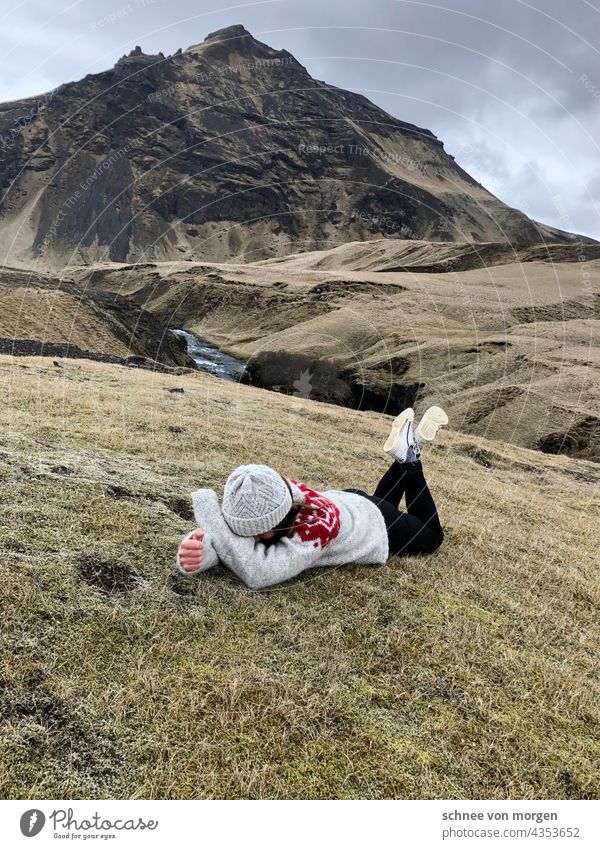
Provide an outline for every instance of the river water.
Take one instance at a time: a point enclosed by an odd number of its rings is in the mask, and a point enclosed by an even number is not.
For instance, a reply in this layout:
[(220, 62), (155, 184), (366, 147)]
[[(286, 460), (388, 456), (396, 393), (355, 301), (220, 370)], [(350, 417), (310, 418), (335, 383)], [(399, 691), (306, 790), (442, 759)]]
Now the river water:
[(183, 330), (177, 329), (172, 331), (186, 340), (188, 354), (200, 368), (226, 380), (239, 381), (242, 374), (245, 370), (245, 363), (221, 351), (193, 334)]

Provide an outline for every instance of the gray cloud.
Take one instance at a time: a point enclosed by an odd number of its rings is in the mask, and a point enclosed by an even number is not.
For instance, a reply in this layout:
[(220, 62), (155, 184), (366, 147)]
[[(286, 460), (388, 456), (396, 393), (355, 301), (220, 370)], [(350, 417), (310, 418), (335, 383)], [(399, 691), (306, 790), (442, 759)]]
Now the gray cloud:
[(313, 0), (265, 0), (216, 11), (198, 0), (82, 0), (78, 3), (36, 0), (3, 15), (0, 49), (4, 59), (0, 72), (0, 101), (40, 93), (60, 84), (109, 67), (138, 43), (146, 53), (169, 52), (202, 41), (208, 32), (233, 23), (243, 23), (258, 39), (292, 52), (316, 78), (362, 93), (394, 115), (432, 130), (473, 176), (509, 204), (518, 206), (538, 220), (600, 238), (598, 148), (600, 133), (600, 54), (593, 42), (600, 20), (600, 11), (586, 0), (532, 0), (507, 0), (494, 6), (482, 0), (441, 0), (429, 3), (412, 0), (371, 0), (367, 3)]

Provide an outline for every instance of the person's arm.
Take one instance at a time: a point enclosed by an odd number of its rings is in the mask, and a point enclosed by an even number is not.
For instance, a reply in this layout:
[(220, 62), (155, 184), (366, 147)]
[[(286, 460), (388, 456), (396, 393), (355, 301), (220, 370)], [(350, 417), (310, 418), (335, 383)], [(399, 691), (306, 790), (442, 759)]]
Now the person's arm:
[[(197, 575), (216, 565), (220, 561), (214, 544), (212, 529), (215, 521), (215, 516), (222, 521), (216, 495), (211, 489), (201, 489), (189, 494), (193, 509), (194, 517), (197, 523), (196, 528), (184, 537), (177, 552), (175, 565), (179, 572), (187, 576)], [(193, 547), (201, 553), (201, 565), (194, 569), (184, 568), (180, 556), (183, 547), (187, 548), (186, 543), (195, 538), (197, 544)], [(206, 523), (211, 528), (211, 532), (206, 530)]]
[(321, 548), (303, 542), (296, 537), (285, 537), (268, 546), (247, 537), (238, 537), (235, 542), (235, 550), (225, 559), (225, 565), (252, 590), (259, 590), (288, 580), (298, 575), (307, 569), (317, 565), (322, 553)]

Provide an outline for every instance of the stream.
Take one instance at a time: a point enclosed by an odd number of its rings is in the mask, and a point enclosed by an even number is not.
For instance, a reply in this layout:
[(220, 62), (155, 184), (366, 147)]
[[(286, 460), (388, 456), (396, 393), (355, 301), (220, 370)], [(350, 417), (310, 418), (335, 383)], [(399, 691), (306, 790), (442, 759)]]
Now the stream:
[(200, 368), (218, 377), (232, 381), (238, 381), (245, 370), (245, 363), (221, 351), (190, 332), (178, 329), (172, 331), (186, 340), (188, 354)]

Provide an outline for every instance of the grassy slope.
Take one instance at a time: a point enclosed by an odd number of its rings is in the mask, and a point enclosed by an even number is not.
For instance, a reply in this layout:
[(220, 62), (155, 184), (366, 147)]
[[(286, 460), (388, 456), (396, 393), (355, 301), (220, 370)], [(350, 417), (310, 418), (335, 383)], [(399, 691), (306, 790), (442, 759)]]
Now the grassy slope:
[[(20, 341), (31, 340), (59, 348), (76, 348), (75, 353), (87, 352), (124, 358), (132, 356), (141, 356), (171, 366), (193, 366), (179, 340), (171, 334), (165, 333), (165, 329), (156, 318), (131, 301), (111, 293), (99, 292), (90, 287), (83, 288), (44, 273), (8, 268), (4, 268), (0, 276), (0, 344), (7, 343), (11, 346), (2, 350), (11, 351), (13, 341), (18, 348)], [(29, 349), (28, 353), (39, 353), (39, 349)]]
[(81, 369), (57, 372), (46, 359), (0, 357), (0, 383), (5, 401), (0, 412), (0, 594), (3, 610), (0, 707), (0, 794), (3, 798), (136, 797), (597, 797), (600, 791), (599, 684), (598, 465), (546, 455), (448, 431), (424, 460), (448, 538), (435, 557), (391, 559), (385, 568), (355, 567), (309, 573), (295, 583), (252, 594), (221, 568), (199, 580), (175, 576), (170, 565), (181, 535), (191, 527), (185, 495), (192, 487), (214, 486), (220, 495), (226, 474), (239, 462), (264, 461), (319, 488), (374, 485), (387, 464), (381, 449), (390, 418), (262, 392), (199, 374), (175, 378), (186, 394), (171, 395), (162, 389), (174, 379), (81, 360)]

